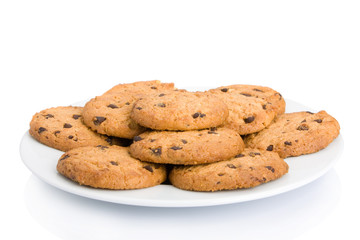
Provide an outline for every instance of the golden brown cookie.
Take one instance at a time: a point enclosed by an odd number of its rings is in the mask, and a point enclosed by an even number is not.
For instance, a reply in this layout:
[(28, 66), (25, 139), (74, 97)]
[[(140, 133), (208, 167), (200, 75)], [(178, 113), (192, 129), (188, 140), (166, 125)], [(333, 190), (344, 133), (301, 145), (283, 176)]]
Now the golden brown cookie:
[(131, 114), (131, 118), (140, 125), (149, 128), (157, 130), (191, 130), (202, 129), (219, 126), (224, 122), (228, 115), (228, 111), (227, 107), (223, 101), (209, 93), (199, 92), (194, 92), (175, 91), (166, 93), (150, 95), (138, 100), (135, 104)]
[(132, 110), (134, 104), (139, 98), (145, 96), (142, 94), (138, 94), (127, 92), (120, 94), (108, 94), (96, 97), (87, 102), (84, 107), (83, 114), (84, 119), (84, 123), (94, 131), (99, 133), (118, 137), (131, 139), (135, 136), (145, 131), (146, 129), (135, 122), (130, 118), (130, 114)]
[(161, 81), (157, 80), (153, 80), (151, 81), (140, 81), (131, 83), (119, 84), (113, 87), (106, 92), (105, 91), (104, 95), (109, 94), (116, 94), (128, 92), (132, 93), (143, 94), (150, 94), (159, 92), (164, 91), (174, 90), (174, 83), (162, 83)]
[(253, 85), (237, 84), (235, 85), (225, 86), (217, 88), (224, 92), (226, 92), (230, 90), (235, 89), (240, 93), (245, 96), (250, 97), (259, 98), (265, 101), (266, 101), (264, 108), (269, 109), (273, 109), (278, 115), (284, 113), (285, 111), (286, 104), (284, 99), (280, 93), (271, 88), (263, 86)]
[(142, 162), (131, 157), (128, 152), (128, 148), (116, 146), (104, 146), (100, 145), (96, 147), (84, 147), (73, 149), (63, 154), (58, 161), (57, 168), (58, 172), (68, 178), (82, 185), (90, 186), (95, 188), (114, 189), (136, 189), (149, 187), (157, 185), (166, 180), (166, 170), (164, 166), (157, 164)]
[(207, 191), (230, 190), (242, 188), (250, 188), (279, 178), (288, 172), (288, 165), (277, 153), (253, 149), (246, 148), (242, 153), (228, 160), (207, 164), (192, 166), (175, 166), (171, 171), (169, 175), (170, 182), (176, 187), (184, 190), (201, 191)]
[(268, 102), (260, 98), (251, 97), (246, 94), (242, 93), (242, 90), (237, 89), (233, 88), (221, 88), (219, 89), (215, 89), (209, 90), (210, 93), (224, 101), (227, 106), (229, 110), (229, 115), (225, 122), (223, 126), (237, 131), (240, 135), (244, 135), (260, 131), (270, 124), (274, 118), (276, 114), (274, 109), (268, 107)]
[(29, 132), (35, 139), (44, 144), (62, 151), (66, 151), (75, 148), (85, 146), (107, 145), (116, 144), (121, 145), (125, 143), (120, 139), (114, 138), (98, 134), (90, 130), (82, 121), (82, 107), (66, 106), (68, 107), (56, 107), (43, 110), (34, 115), (30, 123), (30, 128)]
[(258, 133), (252, 134), (245, 138), (246, 145), (249, 147), (254, 147), (269, 151), (277, 152), (280, 156), (284, 158), (292, 156), (297, 156), (316, 152), (326, 147), (339, 135), (340, 127), (336, 119), (331, 116), (324, 111), (317, 112), (319, 113), (303, 112), (286, 113), (277, 117), (272, 124), (265, 129)]
[(146, 132), (134, 138), (133, 143), (130, 147), (130, 154), (134, 157), (144, 161), (159, 163), (178, 164), (182, 164), (186, 165), (191, 164), (198, 164), (214, 162), (228, 159), (240, 153), (244, 148), (244, 144), (242, 139), (239, 134), (232, 130), (224, 128), (220, 129), (212, 128), (211, 129), (186, 131), (156, 131)]

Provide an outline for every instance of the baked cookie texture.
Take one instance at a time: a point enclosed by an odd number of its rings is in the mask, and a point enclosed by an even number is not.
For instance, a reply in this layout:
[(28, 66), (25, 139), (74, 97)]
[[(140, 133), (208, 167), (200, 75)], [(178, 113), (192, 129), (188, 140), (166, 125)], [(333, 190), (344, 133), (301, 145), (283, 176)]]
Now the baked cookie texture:
[(150, 81), (141, 81), (130, 83), (120, 84), (116, 85), (104, 93), (104, 95), (109, 94), (130, 93), (145, 94), (149, 94), (156, 93), (160, 91), (164, 91), (175, 90), (174, 83), (162, 83), (161, 81), (157, 80), (152, 80)]
[(228, 160), (207, 164), (192, 166), (175, 166), (171, 171), (169, 175), (169, 180), (175, 187), (186, 190), (199, 191), (210, 191), (229, 190), (254, 187), (259, 185), (279, 178), (288, 172), (288, 165), (277, 153), (254, 149), (246, 148), (242, 153)]
[(285, 100), (284, 99), (281, 94), (273, 89), (268, 87), (255, 85), (236, 84), (234, 85), (225, 86), (217, 88), (224, 92), (231, 91), (235, 90), (241, 94), (248, 97), (259, 98), (265, 101), (266, 101), (266, 103), (263, 107), (267, 109), (270, 109), (275, 111), (277, 115), (281, 114), (285, 112), (286, 104)]
[(181, 164), (185, 165), (192, 164), (198, 164), (214, 162), (228, 159), (242, 152), (244, 148), (244, 144), (240, 135), (231, 129), (221, 128), (212, 128), (204, 130), (180, 131), (152, 131), (146, 132), (135, 137), (132, 144), (130, 146), (130, 154), (134, 157), (144, 161), (159, 163), (176, 164)]
[(127, 143), (122, 140), (98, 134), (89, 129), (82, 121), (82, 107), (68, 106), (63, 107), (56, 107), (43, 110), (35, 114), (31, 120), (29, 133), (38, 141), (48, 146), (62, 151), (66, 151), (77, 147), (103, 145), (108, 146), (114, 144), (122, 145)]
[(228, 109), (226, 105), (223, 101), (209, 93), (197, 92), (173, 91), (173, 92), (150, 95), (138, 100), (135, 104), (131, 114), (131, 118), (140, 125), (149, 128), (157, 130), (193, 130), (202, 129), (219, 126), (225, 121), (228, 116)]
[(326, 147), (339, 135), (340, 127), (336, 119), (331, 116), (325, 111), (321, 111), (317, 113), (305, 112), (286, 113), (277, 117), (272, 124), (265, 129), (257, 133), (252, 134), (245, 137), (245, 142), (247, 147), (255, 147), (264, 150), (276, 152), (283, 158), (302, 155), (316, 152)]
[(131, 139), (135, 136), (145, 131), (146, 129), (135, 122), (130, 118), (130, 114), (132, 110), (134, 103), (140, 98), (144, 96), (143, 94), (134, 94), (126, 92), (121, 94), (108, 94), (101, 96), (95, 97), (85, 104), (83, 112), (84, 123), (94, 131), (99, 133), (118, 137)]
[(243, 93), (243, 90), (232, 88), (227, 88), (222, 88), (209, 90), (208, 92), (221, 99), (227, 106), (229, 111), (229, 115), (222, 126), (232, 129), (236, 131), (241, 135), (244, 135), (260, 131), (270, 124), (274, 118), (276, 114), (275, 109), (268, 107), (270, 105), (267, 101), (260, 98), (253, 97)]
[(142, 162), (130, 156), (127, 147), (113, 146), (104, 146), (100, 145), (95, 147), (81, 147), (65, 152), (58, 161), (57, 168), (58, 172), (71, 180), (80, 184), (96, 188), (111, 189), (137, 189), (149, 187), (157, 185), (166, 180), (166, 170), (164, 166), (157, 164)]

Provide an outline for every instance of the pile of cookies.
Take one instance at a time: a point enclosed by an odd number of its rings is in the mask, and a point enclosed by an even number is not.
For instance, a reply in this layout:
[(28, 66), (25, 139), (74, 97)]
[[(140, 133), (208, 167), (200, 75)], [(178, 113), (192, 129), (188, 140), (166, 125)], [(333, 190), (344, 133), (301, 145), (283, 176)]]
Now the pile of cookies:
[(325, 148), (339, 135), (340, 127), (336, 119), (323, 111), (317, 113), (303, 112), (285, 113), (285, 101), (280, 93), (268, 87), (240, 84), (217, 88), (202, 92), (194, 92), (176, 89), (173, 83), (163, 83), (159, 81), (143, 81), (116, 85), (105, 93), (90, 100), (82, 107), (71, 106), (50, 108), (35, 114), (30, 124), (30, 134), (41, 143), (65, 152), (58, 161), (57, 169), (60, 174), (80, 184), (96, 188), (113, 189), (136, 189), (154, 186), (167, 181), (178, 188), (195, 191), (209, 191), (228, 190), (253, 187), (279, 178), (288, 172), (289, 167), (284, 158), (313, 153)]

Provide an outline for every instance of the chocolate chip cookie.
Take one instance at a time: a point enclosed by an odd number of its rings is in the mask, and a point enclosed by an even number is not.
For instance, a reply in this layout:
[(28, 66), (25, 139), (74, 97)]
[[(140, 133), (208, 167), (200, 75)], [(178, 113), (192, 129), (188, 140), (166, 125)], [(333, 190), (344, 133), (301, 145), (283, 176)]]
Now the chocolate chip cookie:
[(135, 104), (131, 114), (131, 118), (140, 125), (149, 128), (157, 130), (191, 130), (202, 129), (219, 126), (225, 121), (228, 115), (228, 108), (224, 102), (212, 94), (201, 92), (195, 92), (173, 91), (173, 92), (150, 95), (138, 100)]
[(99, 145), (95, 147), (81, 147), (65, 152), (58, 161), (57, 168), (58, 172), (68, 178), (82, 185), (90, 186), (95, 188), (112, 189), (136, 189), (149, 187), (157, 185), (166, 180), (166, 170), (164, 166), (156, 164), (142, 162), (130, 156), (126, 147), (112, 146), (105, 146)]
[(35, 114), (31, 120), (29, 133), (38, 141), (46, 145), (59, 150), (64, 151), (83, 146), (95, 146), (100, 144), (108, 146), (114, 144), (118, 144), (122, 145), (124, 143), (119, 139), (113, 138), (95, 133), (82, 123), (82, 107), (68, 106), (66, 107), (56, 107), (43, 110)]
[(201, 191), (209, 191), (230, 190), (242, 188), (250, 188), (279, 178), (288, 172), (288, 165), (277, 153), (254, 149), (246, 148), (243, 152), (228, 160), (207, 164), (192, 166), (175, 166), (171, 171), (169, 175), (170, 182), (176, 187), (184, 190)]
[(160, 91), (165, 91), (174, 90), (174, 83), (162, 83), (161, 81), (157, 80), (154, 80), (150, 81), (141, 81), (130, 83), (119, 84), (113, 87), (104, 93), (104, 95), (109, 94), (116, 94), (128, 92), (133, 93), (142, 94), (140, 93), (147, 94), (156, 93)]
[(248, 147), (254, 147), (273, 152), (277, 152), (280, 156), (284, 158), (292, 156), (297, 156), (316, 152), (326, 147), (339, 135), (340, 127), (338, 121), (323, 110), (317, 113), (307, 112), (302, 112), (286, 113), (279, 116), (274, 120), (274, 122), (265, 129), (257, 133), (245, 137), (245, 142)]
[(230, 129), (222, 128), (217, 129), (216, 127), (204, 130), (180, 131), (156, 131), (146, 132), (134, 138), (133, 143), (130, 147), (130, 152), (132, 156), (141, 160), (144, 161), (159, 163), (178, 164), (182, 164), (186, 165), (191, 164), (197, 164), (214, 162), (228, 159), (240, 153), (244, 148), (244, 144), (242, 139), (238, 133)]
[(260, 131), (270, 124), (274, 118), (276, 114), (275, 110), (267, 106), (269, 106), (267, 101), (260, 98), (253, 97), (246, 93), (243, 93), (243, 90), (232, 88), (221, 88), (219, 89), (215, 89), (209, 90), (209, 94), (210, 93), (219, 98), (226, 104), (229, 110), (229, 115), (223, 125), (224, 127), (232, 129), (236, 131), (241, 135), (244, 135)]

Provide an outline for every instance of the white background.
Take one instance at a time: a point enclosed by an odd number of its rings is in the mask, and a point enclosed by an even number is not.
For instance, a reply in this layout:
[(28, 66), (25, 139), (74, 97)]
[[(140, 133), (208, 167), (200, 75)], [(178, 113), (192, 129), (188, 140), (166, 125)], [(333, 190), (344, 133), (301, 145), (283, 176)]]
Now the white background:
[[(255, 239), (359, 239), (358, 223), (359, 207), (359, 128), (359, 93), (357, 83), (360, 79), (360, 1), (320, 1), (316, 0), (292, 1), (185, 1), (102, 1), (0, 0), (0, 20), (1, 138), (0, 199), (1, 239), (217, 239), (240, 239), (245, 237)], [(345, 144), (343, 155), (332, 170), (316, 181), (297, 190), (270, 198), (251, 202), (216, 207), (181, 209), (147, 208), (110, 204), (82, 198), (54, 189), (36, 179), (22, 163), (18, 151), (20, 141), (34, 113), (49, 107), (66, 105), (98, 95), (118, 83), (154, 79), (175, 83), (179, 88), (203, 86), (211, 87), (239, 83), (266, 85), (278, 90), (286, 98), (294, 100), (317, 110), (324, 109), (339, 120)]]

